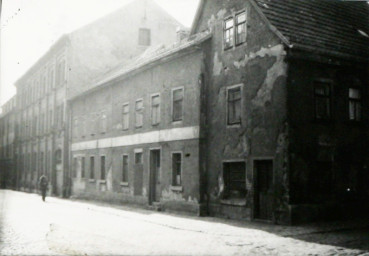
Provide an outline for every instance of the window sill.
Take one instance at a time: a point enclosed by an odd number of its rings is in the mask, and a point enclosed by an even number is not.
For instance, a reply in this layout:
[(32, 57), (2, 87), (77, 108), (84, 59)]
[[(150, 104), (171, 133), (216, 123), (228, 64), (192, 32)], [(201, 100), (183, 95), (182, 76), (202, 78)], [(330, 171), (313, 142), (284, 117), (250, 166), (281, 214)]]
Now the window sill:
[(239, 123), (235, 123), (237, 124), (227, 124), (227, 129), (230, 128), (228, 129), (240, 128), (241, 126), (241, 124)]
[(246, 199), (238, 198), (234, 198), (232, 199), (223, 199), (221, 200), (221, 204), (227, 205), (238, 206), (246, 206)]
[(177, 121), (172, 121), (172, 124), (175, 125), (182, 125), (183, 124), (183, 120), (175, 120)]
[(97, 180), (93, 179), (89, 179), (90, 184), (91, 183), (93, 183)]
[(127, 182), (122, 182), (119, 184), (123, 187), (128, 187), (129, 185), (129, 183)]
[(172, 191), (181, 192), (183, 191), (183, 187), (181, 186), (170, 186), (170, 188)]

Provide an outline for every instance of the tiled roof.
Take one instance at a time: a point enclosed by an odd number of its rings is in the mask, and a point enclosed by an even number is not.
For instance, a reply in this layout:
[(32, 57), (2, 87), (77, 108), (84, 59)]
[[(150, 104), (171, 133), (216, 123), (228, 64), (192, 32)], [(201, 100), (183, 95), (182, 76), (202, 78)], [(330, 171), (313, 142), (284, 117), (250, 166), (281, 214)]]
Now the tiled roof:
[(359, 58), (368, 59), (369, 55), (369, 4), (365, 1), (318, 0), (254, 0), (257, 5), (270, 23), (286, 38), (293, 47), (298, 47), (319, 52)]
[(71, 100), (78, 98), (98, 89), (101, 87), (103, 87), (110, 82), (125, 75), (138, 70), (157, 61), (171, 56), (176, 53), (188, 48), (192, 46), (198, 45), (210, 38), (212, 36), (209, 31), (206, 31), (196, 34), (182, 40), (178, 43), (176, 43), (169, 47), (165, 47), (164, 45), (153, 46), (148, 48), (147, 50), (137, 57), (133, 59), (128, 62), (127, 61), (123, 62), (103, 75), (97, 78), (93, 84), (92, 88), (72, 98)]

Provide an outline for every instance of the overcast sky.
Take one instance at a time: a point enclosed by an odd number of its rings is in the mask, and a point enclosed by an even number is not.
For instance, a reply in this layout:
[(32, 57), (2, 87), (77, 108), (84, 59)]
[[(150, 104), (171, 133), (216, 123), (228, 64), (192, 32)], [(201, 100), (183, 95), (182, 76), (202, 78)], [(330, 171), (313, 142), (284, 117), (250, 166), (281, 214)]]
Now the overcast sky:
[[(63, 34), (71, 32), (82, 26), (91, 22), (119, 8), (133, 0), (2, 0), (0, 35), (1, 46), (0, 53), (1, 64), (0, 75), (1, 86), (0, 95), (0, 105), (6, 102), (9, 98), (15, 94), (14, 82), (26, 72), (59, 38)], [(180, 22), (189, 28), (192, 23), (197, 7), (199, 0), (154, 0)]]

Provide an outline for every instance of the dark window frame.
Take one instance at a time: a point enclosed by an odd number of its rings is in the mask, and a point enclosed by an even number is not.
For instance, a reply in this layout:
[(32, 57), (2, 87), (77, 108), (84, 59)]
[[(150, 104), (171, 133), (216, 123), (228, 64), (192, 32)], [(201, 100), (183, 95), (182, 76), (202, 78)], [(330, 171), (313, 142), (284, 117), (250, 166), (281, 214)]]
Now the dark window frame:
[[(183, 153), (181, 152), (172, 152), (172, 178), (171, 185), (175, 187), (182, 186), (183, 184)], [(179, 176), (179, 181), (178, 179)]]
[[(174, 122), (183, 121), (184, 105), (184, 88), (182, 87), (178, 88), (176, 88), (172, 89), (172, 122)], [(181, 91), (181, 93), (180, 97), (176, 98), (175, 97), (175, 92), (177, 91)]]
[[(332, 83), (331, 81), (321, 80), (315, 80), (313, 84), (314, 112), (314, 119), (319, 121), (320, 120), (331, 120), (332, 118)], [(320, 113), (318, 113), (318, 110), (319, 104), (323, 104), (321, 103), (325, 104), (325, 108), (327, 112), (323, 115), (320, 115)], [(322, 90), (327, 89), (321, 93), (317, 91), (318, 87), (324, 85), (325, 88)]]
[[(233, 86), (230, 86), (227, 90), (227, 110), (226, 112), (227, 116), (227, 124), (228, 126), (239, 125), (241, 124), (242, 114), (242, 85), (237, 85)], [(229, 97), (237, 93), (240, 95), (237, 97)], [(238, 114), (239, 116), (237, 118), (237, 107), (238, 109)]]
[(128, 183), (129, 164), (129, 158), (128, 154), (123, 154), (122, 157), (122, 182), (127, 183)]
[[(355, 87), (349, 87), (348, 94), (348, 111), (349, 117), (348, 115), (349, 121), (356, 122), (360, 122), (362, 119), (362, 92), (361, 88)], [(355, 90), (358, 91), (358, 97), (355, 97), (351, 96), (351, 90)], [(352, 105), (354, 108), (354, 115), (352, 118), (351, 113), (351, 109)]]
[(106, 159), (105, 155), (101, 155), (103, 156), (100, 156), (100, 180), (106, 180)]

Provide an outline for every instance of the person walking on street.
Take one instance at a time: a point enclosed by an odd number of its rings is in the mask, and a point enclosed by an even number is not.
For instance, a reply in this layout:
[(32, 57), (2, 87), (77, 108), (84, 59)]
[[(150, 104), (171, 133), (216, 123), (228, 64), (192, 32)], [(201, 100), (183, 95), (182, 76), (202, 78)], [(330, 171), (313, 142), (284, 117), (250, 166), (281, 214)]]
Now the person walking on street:
[(43, 173), (39, 179), (39, 187), (41, 191), (42, 195), (42, 200), (45, 201), (47, 189), (48, 189), (48, 180), (47, 178)]

